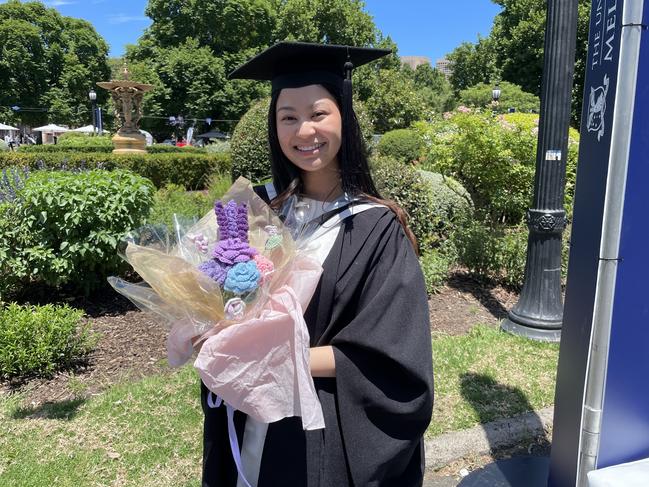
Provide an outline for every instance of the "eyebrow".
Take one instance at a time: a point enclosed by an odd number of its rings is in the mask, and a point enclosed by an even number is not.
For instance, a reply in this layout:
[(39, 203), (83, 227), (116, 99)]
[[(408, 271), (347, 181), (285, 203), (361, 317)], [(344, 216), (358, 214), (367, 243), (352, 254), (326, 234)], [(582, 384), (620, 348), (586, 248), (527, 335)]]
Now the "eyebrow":
[(277, 108), (277, 112), (279, 112), (283, 110), (290, 111), (295, 111), (295, 108), (294, 108), (290, 106), (284, 106)]

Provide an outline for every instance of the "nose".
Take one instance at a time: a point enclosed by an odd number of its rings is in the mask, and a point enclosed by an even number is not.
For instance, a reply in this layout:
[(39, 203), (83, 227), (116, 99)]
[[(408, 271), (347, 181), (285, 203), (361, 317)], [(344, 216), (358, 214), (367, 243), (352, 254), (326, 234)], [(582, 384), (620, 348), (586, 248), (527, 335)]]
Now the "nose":
[(312, 122), (310, 121), (303, 121), (298, 126), (296, 135), (299, 137), (307, 137), (311, 136), (315, 133), (315, 129)]

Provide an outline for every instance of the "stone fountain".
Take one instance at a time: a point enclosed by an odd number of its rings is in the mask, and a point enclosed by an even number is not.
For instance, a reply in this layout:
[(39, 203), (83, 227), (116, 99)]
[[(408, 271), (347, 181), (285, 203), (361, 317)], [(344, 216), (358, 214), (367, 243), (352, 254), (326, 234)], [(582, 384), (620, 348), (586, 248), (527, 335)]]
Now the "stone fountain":
[(98, 86), (110, 91), (115, 107), (115, 115), (119, 121), (120, 128), (112, 139), (114, 147), (113, 153), (139, 153), (146, 152), (146, 140), (144, 135), (140, 133), (138, 125), (142, 115), (142, 104), (144, 93), (152, 89), (153, 85), (138, 83), (128, 79), (129, 72), (125, 64), (123, 70), (124, 79), (107, 82), (97, 82)]

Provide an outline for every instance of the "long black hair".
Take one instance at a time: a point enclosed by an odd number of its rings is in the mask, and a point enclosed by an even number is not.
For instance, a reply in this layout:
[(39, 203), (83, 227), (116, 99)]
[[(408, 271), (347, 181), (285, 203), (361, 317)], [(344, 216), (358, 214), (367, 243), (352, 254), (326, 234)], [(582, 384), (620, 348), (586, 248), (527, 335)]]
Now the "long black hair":
[[(360, 196), (388, 207), (394, 212), (416, 251), (417, 247), (416, 238), (407, 225), (407, 213), (393, 201), (382, 198), (371, 176), (367, 153), (357, 117), (351, 106), (351, 101), (344, 103), (341, 90), (330, 84), (323, 83), (322, 86), (334, 97), (341, 112), (342, 123), (341, 138), (341, 145), (338, 155), (339, 168), (343, 191), (351, 196)], [(270, 205), (278, 210), (284, 201), (292, 195), (303, 191), (300, 170), (286, 156), (281, 148), (277, 133), (276, 112), (277, 102), (281, 90), (277, 90), (272, 94), (268, 116), (268, 131), (271, 159), (271, 169), (274, 187), (278, 195)]]

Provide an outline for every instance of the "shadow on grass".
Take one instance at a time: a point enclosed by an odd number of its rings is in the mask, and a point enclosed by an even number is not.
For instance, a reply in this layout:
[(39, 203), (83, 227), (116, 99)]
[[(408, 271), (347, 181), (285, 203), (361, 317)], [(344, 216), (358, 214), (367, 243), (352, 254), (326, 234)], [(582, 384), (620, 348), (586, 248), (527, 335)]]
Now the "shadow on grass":
[(47, 402), (35, 407), (19, 407), (10, 414), (13, 419), (47, 419), (72, 420), (77, 415), (79, 407), (86, 402), (86, 398), (74, 398), (76, 399), (65, 400), (54, 402)]
[[(461, 375), (461, 394), (476, 412), (484, 428), (492, 453), (505, 448), (514, 447), (523, 440), (527, 446), (533, 440), (540, 448), (540, 454), (547, 454), (546, 450), (550, 445), (541, 418), (534, 412), (533, 408), (522, 391), (518, 388), (512, 387), (498, 383), (492, 377), (482, 374), (466, 373)], [(501, 420), (524, 414), (520, 421), (521, 427), (517, 433), (512, 433), (513, 428), (497, 424), (487, 425), (497, 420)], [(532, 454), (531, 449), (527, 448), (526, 454)], [(517, 442), (511, 441), (518, 438)]]
[(492, 290), (499, 286), (492, 281), (485, 278), (482, 279), (470, 274), (462, 272), (455, 272), (449, 276), (447, 283), (449, 287), (456, 289), (460, 291), (469, 292), (476, 300), (482, 304), (492, 316), (499, 320), (506, 318), (509, 310), (499, 302), (494, 296)]
[[(490, 453), (495, 462), (474, 471), (460, 482), (459, 487), (507, 486), (512, 487), (547, 487), (550, 444), (541, 419), (533, 410), (524, 393), (520, 389), (497, 383), (493, 378), (482, 374), (466, 373), (461, 376), (461, 393), (477, 413), (490, 446)], [(516, 422), (504, 420), (493, 422), (497, 419), (510, 418), (521, 413)]]

